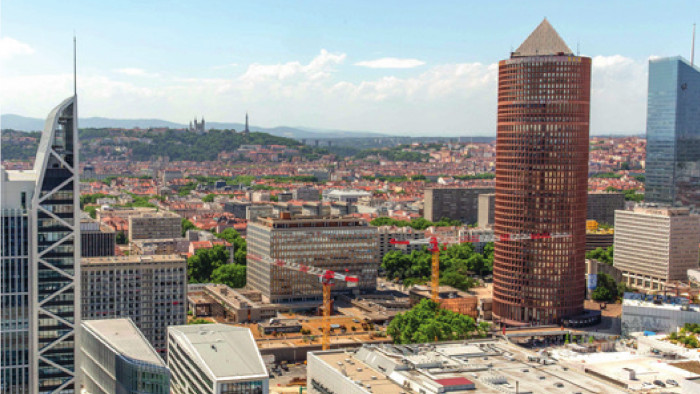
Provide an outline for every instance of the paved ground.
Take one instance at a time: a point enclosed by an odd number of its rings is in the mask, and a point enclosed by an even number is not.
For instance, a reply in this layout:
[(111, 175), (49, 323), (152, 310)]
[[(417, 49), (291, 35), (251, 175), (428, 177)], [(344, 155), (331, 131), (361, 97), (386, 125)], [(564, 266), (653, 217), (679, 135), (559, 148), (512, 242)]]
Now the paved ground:
[(296, 377), (306, 379), (306, 365), (302, 363), (303, 364), (297, 365), (293, 364), (289, 366), (289, 371), (282, 370), (280, 374), (274, 371), (270, 371), (275, 377), (270, 379), (270, 388), (277, 387), (286, 387), (289, 382)]

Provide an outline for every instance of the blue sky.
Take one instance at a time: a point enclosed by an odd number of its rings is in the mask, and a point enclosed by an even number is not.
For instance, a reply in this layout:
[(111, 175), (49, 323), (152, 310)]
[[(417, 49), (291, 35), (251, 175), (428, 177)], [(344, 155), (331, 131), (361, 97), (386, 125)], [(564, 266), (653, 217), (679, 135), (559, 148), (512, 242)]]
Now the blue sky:
[(398, 134), (495, 134), (496, 90), (496, 62), (507, 57), (546, 16), (571, 48), (594, 58), (591, 133), (640, 132), (645, 128), (646, 61), (653, 56), (689, 56), (692, 24), (700, 15), (699, 1), (538, 1), (438, 1), (434, 2), (392, 1), (241, 1), (76, 1), (60, 2), (5, 0), (0, 3), (0, 75), (2, 112), (41, 117), (57, 102), (71, 92), (71, 42), (73, 31), (78, 34), (80, 115), (126, 118), (158, 118), (185, 123), (196, 114), (215, 121), (242, 121), (246, 110), (250, 111), (252, 123), (263, 126), (284, 125), (334, 129), (370, 130)]

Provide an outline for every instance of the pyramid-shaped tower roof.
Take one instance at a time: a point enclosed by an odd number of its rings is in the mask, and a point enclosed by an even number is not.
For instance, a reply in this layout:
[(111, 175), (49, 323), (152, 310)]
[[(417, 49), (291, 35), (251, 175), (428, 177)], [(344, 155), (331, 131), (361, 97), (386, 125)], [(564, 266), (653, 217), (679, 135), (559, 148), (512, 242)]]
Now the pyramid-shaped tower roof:
[(512, 55), (514, 57), (539, 56), (557, 55), (562, 53), (570, 55), (574, 54), (571, 50), (559, 35), (546, 18), (545, 18)]

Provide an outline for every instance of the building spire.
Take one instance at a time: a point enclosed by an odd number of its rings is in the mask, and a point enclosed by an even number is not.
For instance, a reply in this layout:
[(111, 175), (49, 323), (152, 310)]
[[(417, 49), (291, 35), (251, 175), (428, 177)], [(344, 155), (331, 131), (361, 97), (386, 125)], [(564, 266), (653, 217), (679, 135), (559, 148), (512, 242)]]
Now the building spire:
[(248, 112), (246, 112), (245, 125), (245, 132), (249, 132), (249, 127), (248, 116)]
[(74, 46), (73, 51), (73, 67), (74, 87), (74, 96), (77, 96), (77, 42), (75, 32), (74, 33), (73, 42)]
[(690, 61), (692, 67), (694, 64), (694, 59), (695, 41), (695, 35), (696, 25), (694, 22), (693, 27), (692, 39), (691, 50), (691, 54)]
[(573, 55), (571, 50), (559, 35), (546, 18), (544, 19), (519, 47), (515, 51), (512, 55), (517, 57), (534, 56), (546, 56), (562, 54)]

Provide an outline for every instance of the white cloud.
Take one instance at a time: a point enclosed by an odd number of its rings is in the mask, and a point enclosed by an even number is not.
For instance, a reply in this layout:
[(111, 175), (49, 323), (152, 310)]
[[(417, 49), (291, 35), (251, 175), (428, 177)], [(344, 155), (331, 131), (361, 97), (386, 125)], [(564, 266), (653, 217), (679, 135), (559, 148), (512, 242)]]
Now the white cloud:
[(157, 77), (160, 75), (157, 73), (151, 73), (143, 69), (139, 68), (127, 67), (129, 68), (125, 68), (115, 69), (114, 72), (125, 75), (129, 76), (142, 77)]
[(35, 52), (33, 48), (27, 44), (14, 39), (9, 37), (2, 37), (0, 40), (0, 59), (9, 59), (16, 56), (26, 55), (30, 55)]
[(620, 55), (596, 56), (592, 59), (591, 118), (591, 134), (601, 134), (625, 132), (630, 133), (644, 133), (646, 126), (646, 110), (648, 63), (644, 61), (639, 61)]
[[(422, 135), (459, 133), (463, 135), (471, 133), (495, 135), (497, 103), (497, 64), (469, 63), (435, 65), (410, 75), (400, 77), (392, 75), (361, 81), (350, 80), (338, 71), (339, 67), (346, 59), (346, 55), (323, 50), (308, 62), (292, 61), (276, 64), (252, 64), (237, 76), (221, 78), (174, 77), (164, 76), (146, 84), (141, 77), (149, 72), (139, 69), (121, 69), (121, 75), (79, 75), (78, 88), (81, 115), (123, 118), (157, 118), (186, 123), (192, 114), (201, 114), (211, 121), (242, 121), (246, 110), (250, 110), (252, 123), (264, 126), (293, 125), (322, 128), (367, 130)], [(646, 62), (616, 55), (595, 57), (593, 61), (591, 127), (592, 134), (619, 132), (639, 132), (644, 130), (646, 99)], [(4, 113), (13, 113), (44, 118), (49, 110), (72, 92), (72, 75), (29, 75), (10, 77), (5, 74), (0, 80), (3, 90), (0, 98)]]
[(418, 59), (406, 58), (400, 58), (387, 57), (383, 58), (372, 60), (357, 62), (353, 65), (370, 68), (387, 69), (406, 69), (418, 67), (426, 64), (425, 62)]

